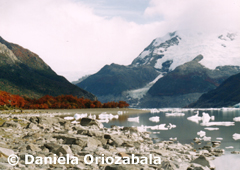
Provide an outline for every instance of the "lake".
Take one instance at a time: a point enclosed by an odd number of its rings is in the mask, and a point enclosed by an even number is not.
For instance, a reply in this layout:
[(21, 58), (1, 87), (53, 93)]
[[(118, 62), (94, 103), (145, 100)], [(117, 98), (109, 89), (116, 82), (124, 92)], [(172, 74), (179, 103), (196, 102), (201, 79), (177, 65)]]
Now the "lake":
[[(192, 143), (194, 138), (196, 137), (200, 138), (200, 136), (206, 140), (211, 137), (210, 141), (221, 141), (221, 145), (217, 148), (225, 149), (225, 153), (222, 157), (217, 157), (214, 161), (217, 170), (225, 170), (229, 169), (234, 170), (240, 170), (240, 154), (231, 154), (232, 151), (240, 151), (240, 140), (233, 140), (233, 134), (235, 133), (240, 134), (240, 122), (234, 121), (232, 120), (236, 117), (240, 117), (240, 109), (233, 109), (223, 108), (221, 109), (157, 109), (149, 109), (148, 113), (141, 114), (123, 115), (119, 116), (119, 119), (113, 119), (107, 123), (103, 123), (105, 127), (110, 127), (111, 125), (124, 126), (135, 126), (141, 129), (147, 128), (147, 130), (155, 133), (151, 135), (156, 141), (161, 140), (169, 140), (169, 138), (176, 138), (181, 143)], [(205, 123), (201, 120), (197, 121), (196, 119), (191, 121), (186, 118), (196, 115), (196, 110), (200, 111), (198, 117), (204, 117), (208, 119)], [(197, 148), (209, 144), (209, 141), (205, 141), (201, 140), (201, 145), (193, 144)], [(166, 113), (184, 113), (184, 115), (173, 116), (175, 114), (170, 114), (171, 116), (166, 116)], [(165, 126), (159, 124), (166, 124)], [(159, 123), (158, 121), (159, 116)]]

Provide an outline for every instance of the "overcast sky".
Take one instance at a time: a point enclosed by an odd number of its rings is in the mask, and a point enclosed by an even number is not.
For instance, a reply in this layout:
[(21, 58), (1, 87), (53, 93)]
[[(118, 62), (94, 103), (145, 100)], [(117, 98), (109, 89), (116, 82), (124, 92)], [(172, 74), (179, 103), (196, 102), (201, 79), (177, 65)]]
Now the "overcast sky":
[(224, 30), (240, 30), (240, 0), (0, 0), (0, 35), (6, 40), (10, 42), (16, 43), (38, 54), (56, 73), (64, 76), (70, 81), (76, 80), (84, 75), (96, 73), (100, 69), (106, 64), (116, 63), (126, 65), (130, 64), (153, 39), (175, 30), (186, 29), (197, 31), (204, 31), (209, 33)]

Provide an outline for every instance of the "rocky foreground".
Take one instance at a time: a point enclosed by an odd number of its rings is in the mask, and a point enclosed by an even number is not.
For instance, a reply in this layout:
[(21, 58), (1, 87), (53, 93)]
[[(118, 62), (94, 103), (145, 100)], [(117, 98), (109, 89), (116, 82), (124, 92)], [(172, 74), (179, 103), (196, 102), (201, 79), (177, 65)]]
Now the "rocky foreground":
[[(27, 117), (23, 118), (11, 117), (3, 118), (0, 124), (0, 169), (19, 169), (23, 170), (48, 169), (60, 170), (69, 169), (90, 169), (121, 170), (133, 170), (137, 169), (150, 170), (175, 170), (179, 169), (184, 170), (203, 170), (216, 169), (212, 163), (213, 158), (222, 154), (225, 150), (215, 149), (211, 146), (205, 146), (201, 149), (195, 150), (191, 144), (182, 144), (175, 141), (162, 141), (154, 144), (150, 136), (150, 132), (139, 132), (135, 127), (127, 127), (121, 128), (114, 126), (111, 128), (105, 128), (101, 123), (96, 120), (88, 118), (83, 118), (79, 124), (72, 124), (69, 120), (65, 120), (59, 117), (51, 117)], [(50, 162), (40, 164), (34, 160), (33, 164), (25, 164), (25, 157), (26, 153), (35, 157), (50, 157), (55, 159), (69, 155), (78, 158), (78, 164), (54, 164)], [(132, 154), (139, 158), (152, 156), (161, 158), (161, 164), (148, 163), (146, 164), (131, 164), (127, 165), (123, 163), (126, 158), (132, 159)], [(115, 165), (114, 163), (110, 165), (105, 162), (103, 164), (100, 158), (97, 163), (85, 164), (84, 157), (90, 153), (93, 157), (121, 157), (121, 164)], [(15, 166), (8, 164), (8, 157), (13, 154), (17, 155), (20, 159), (19, 163)]]

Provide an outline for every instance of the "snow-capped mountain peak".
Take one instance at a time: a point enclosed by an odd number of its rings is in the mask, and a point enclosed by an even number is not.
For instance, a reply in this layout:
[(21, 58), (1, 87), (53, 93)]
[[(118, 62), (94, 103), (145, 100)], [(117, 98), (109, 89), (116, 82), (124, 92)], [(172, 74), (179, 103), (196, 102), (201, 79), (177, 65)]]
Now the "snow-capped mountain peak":
[(151, 65), (160, 71), (173, 70), (178, 66), (190, 61), (200, 54), (203, 55), (203, 60), (200, 61), (201, 64), (210, 69), (214, 69), (218, 66), (231, 65), (240, 65), (240, 38), (238, 34), (225, 31), (221, 34), (210, 34), (199, 33), (188, 31), (175, 31), (177, 32), (170, 33), (162, 37), (154, 39), (150, 45), (132, 62), (132, 66), (137, 67), (143, 65)]

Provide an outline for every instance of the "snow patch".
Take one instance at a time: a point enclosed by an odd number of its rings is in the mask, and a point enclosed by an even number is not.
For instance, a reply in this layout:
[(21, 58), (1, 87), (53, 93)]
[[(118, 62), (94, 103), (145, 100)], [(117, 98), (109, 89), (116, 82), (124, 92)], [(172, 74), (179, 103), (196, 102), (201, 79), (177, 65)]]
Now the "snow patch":
[[(178, 66), (193, 60), (197, 56), (201, 54), (204, 58), (199, 62), (210, 69), (214, 69), (218, 66), (231, 65), (235, 65), (240, 62), (240, 37), (236, 34), (230, 34), (226, 32), (223, 34), (226, 35), (223, 39), (218, 38), (219, 34), (208, 35), (201, 33), (202, 34), (180, 31), (176, 33), (181, 39), (178, 45), (168, 47), (167, 51), (163, 51), (163, 49), (155, 49), (156, 54), (161, 55), (159, 54), (164, 54), (164, 58), (158, 59), (155, 68), (160, 69), (162, 68), (162, 64), (168, 60), (172, 60), (173, 62), (170, 67), (170, 70), (174, 70)], [(162, 39), (158, 39), (153, 45), (158, 46)], [(221, 45), (224, 43), (224, 46)]]

